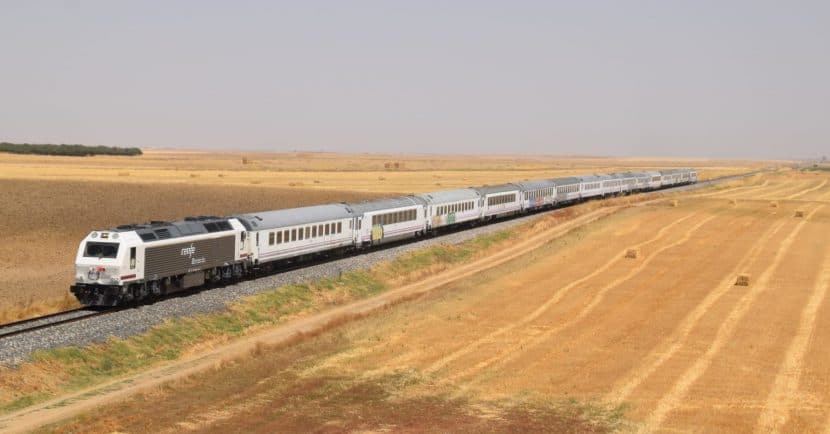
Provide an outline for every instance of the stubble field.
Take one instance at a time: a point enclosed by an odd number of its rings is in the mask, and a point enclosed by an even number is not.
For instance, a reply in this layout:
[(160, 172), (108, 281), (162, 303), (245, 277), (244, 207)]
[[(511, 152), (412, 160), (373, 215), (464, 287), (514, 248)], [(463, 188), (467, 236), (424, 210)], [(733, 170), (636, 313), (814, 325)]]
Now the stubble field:
[[(668, 202), (630, 208), (585, 226), (509, 262), (448, 285), (421, 298), (340, 327), (286, 349), (262, 348), (247, 357), (186, 378), (52, 429), (62, 432), (82, 427), (92, 431), (211, 432), (292, 430), (331, 432), (360, 430), (427, 431), (550, 431), (599, 432), (615, 429), (649, 432), (825, 432), (830, 424), (830, 305), (826, 299), (830, 281), (830, 176), (813, 173), (784, 173), (759, 176), (703, 192), (676, 196), (677, 207)], [(748, 276), (748, 286), (735, 285), (738, 275)]]

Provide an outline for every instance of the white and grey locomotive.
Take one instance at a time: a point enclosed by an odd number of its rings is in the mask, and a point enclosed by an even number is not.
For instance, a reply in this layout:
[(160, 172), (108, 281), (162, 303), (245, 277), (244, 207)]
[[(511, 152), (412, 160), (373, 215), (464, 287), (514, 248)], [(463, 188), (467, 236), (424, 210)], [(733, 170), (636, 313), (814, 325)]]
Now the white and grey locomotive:
[(71, 290), (83, 305), (111, 306), (138, 301), (212, 283), (226, 282), (253, 275), (260, 270), (275, 270), (282, 266), (316, 256), (348, 252), (398, 240), (419, 237), (440, 230), (548, 208), (578, 201), (694, 183), (698, 180), (695, 169), (675, 169), (649, 172), (634, 172), (551, 179), (436, 192), (356, 203), (331, 204), (218, 217), (211, 216), (189, 217), (181, 221), (119, 226), (113, 229), (92, 231), (80, 244), (76, 258), (74, 283)]

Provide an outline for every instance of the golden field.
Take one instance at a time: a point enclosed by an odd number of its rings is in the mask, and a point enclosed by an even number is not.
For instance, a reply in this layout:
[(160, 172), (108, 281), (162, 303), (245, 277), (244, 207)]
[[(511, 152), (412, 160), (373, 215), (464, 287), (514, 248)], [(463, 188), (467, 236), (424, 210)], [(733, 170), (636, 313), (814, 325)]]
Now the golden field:
[[(123, 380), (97, 392), (43, 406), (42, 413), (57, 412), (74, 420), (48, 428), (46, 432), (170, 432), (182, 430), (202, 432), (305, 430), (324, 432), (360, 431), (563, 432), (825, 432), (830, 420), (830, 369), (827, 364), (830, 333), (830, 174), (791, 171), (759, 175), (706, 190), (674, 194), (663, 200), (593, 210), (584, 205), (539, 219), (472, 262), (430, 270), (429, 277), (403, 281), (389, 292), (400, 292), (402, 300), (366, 313), (350, 303), (310, 317), (301, 315), (274, 329), (255, 329), (236, 340), (192, 353), (194, 358)], [(137, 388), (101, 409), (113, 393)], [(69, 411), (85, 400), (92, 411)], [(197, 360), (208, 366), (200, 371), (192, 369)], [(341, 317), (323, 316), (331, 311), (343, 311)], [(236, 356), (223, 360), (223, 351)]]
[(747, 171), (751, 168), (765, 167), (779, 163), (683, 159), (636, 159), (485, 156), (436, 156), (354, 155), (318, 153), (288, 153), (284, 154), (250, 153), (220, 153), (148, 150), (142, 157), (52, 157), (0, 154), (0, 179), (116, 182), (123, 183), (285, 187), (315, 190), (397, 193), (409, 193), (565, 176), (642, 169), (685, 167), (699, 167), (702, 179)]

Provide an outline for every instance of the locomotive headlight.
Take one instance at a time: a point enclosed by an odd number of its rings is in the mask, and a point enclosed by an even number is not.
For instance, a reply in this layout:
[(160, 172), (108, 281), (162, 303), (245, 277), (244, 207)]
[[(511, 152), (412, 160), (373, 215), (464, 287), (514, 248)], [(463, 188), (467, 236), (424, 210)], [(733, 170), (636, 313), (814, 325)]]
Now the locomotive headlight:
[(98, 233), (97, 232), (93, 232), (91, 235), (91, 238), (96, 238), (98, 237)]

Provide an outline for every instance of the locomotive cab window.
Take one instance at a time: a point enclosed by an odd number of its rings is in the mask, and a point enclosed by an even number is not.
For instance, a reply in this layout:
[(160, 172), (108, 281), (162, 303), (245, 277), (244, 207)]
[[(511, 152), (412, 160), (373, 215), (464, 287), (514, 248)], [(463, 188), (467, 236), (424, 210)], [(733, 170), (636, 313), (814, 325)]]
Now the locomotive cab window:
[(84, 256), (86, 257), (109, 258), (116, 258), (119, 250), (119, 243), (91, 242), (87, 242), (85, 249)]

